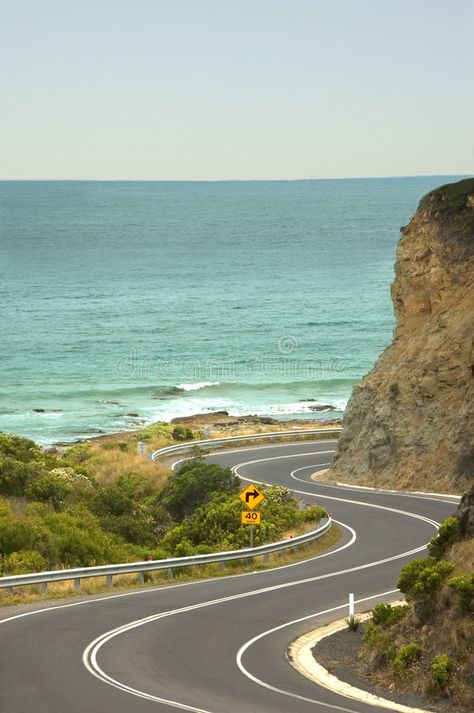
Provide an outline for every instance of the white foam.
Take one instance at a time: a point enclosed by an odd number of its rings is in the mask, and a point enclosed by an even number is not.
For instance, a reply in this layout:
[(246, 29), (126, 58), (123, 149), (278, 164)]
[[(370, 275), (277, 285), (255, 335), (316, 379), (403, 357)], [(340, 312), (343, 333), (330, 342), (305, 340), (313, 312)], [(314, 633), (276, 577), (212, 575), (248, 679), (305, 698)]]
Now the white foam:
[(214, 386), (218, 386), (221, 382), (198, 382), (196, 383), (185, 383), (177, 385), (177, 388), (187, 392), (192, 391), (196, 391), (207, 387)]

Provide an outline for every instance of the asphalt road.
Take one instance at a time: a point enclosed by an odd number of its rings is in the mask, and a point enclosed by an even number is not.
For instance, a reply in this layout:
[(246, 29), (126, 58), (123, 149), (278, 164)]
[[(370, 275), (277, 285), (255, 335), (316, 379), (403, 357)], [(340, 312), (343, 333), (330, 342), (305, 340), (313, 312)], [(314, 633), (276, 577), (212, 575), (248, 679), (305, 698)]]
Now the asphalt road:
[(209, 459), (235, 468), (240, 477), (257, 482), (278, 483), (294, 489), (309, 503), (316, 501), (327, 507), (344, 533), (332, 552), (283, 568), (91, 599), (0, 617), (0, 712), (7, 713), (168, 713), (173, 709), (209, 713), (306, 713), (340, 711), (355, 713), (386, 710), (344, 699), (309, 682), (291, 667), (284, 654), (289, 643), (303, 632), (347, 615), (348, 592), (354, 592), (361, 611), (382, 600), (394, 599), (399, 569), (413, 556), (424, 556), (423, 547), (435, 533), (435, 525), (454, 511), (456, 502), (442, 497), (411, 496), (317, 484), (308, 477), (331, 461), (336, 441), (315, 441), (226, 451)]

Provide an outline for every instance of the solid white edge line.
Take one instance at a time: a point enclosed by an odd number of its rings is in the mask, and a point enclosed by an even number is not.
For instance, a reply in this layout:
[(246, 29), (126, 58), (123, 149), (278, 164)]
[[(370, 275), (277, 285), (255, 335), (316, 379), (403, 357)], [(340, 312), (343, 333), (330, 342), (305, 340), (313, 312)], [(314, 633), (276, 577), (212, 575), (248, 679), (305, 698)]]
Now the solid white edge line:
[[(290, 621), (266, 631), (262, 632), (248, 641), (237, 651), (236, 660), (237, 665), (242, 674), (258, 685), (279, 694), (305, 702), (316, 704), (334, 710), (340, 711), (344, 713), (357, 713), (352, 709), (310, 698), (275, 687), (256, 677), (246, 669), (242, 662), (242, 658), (246, 651), (254, 644), (261, 639), (275, 632), (296, 624), (346, 608), (348, 603), (318, 612)], [(363, 602), (395, 594), (400, 591), (396, 589), (359, 599), (355, 603), (359, 604)]]
[[(178, 610), (155, 615), (152, 619), (158, 619), (164, 616), (170, 616), (184, 611), (188, 611), (206, 606), (211, 606), (221, 602), (239, 598), (243, 598), (256, 595), (277, 589), (290, 587), (321, 579), (333, 577), (363, 569), (376, 566), (379, 564), (409, 556), (425, 549), (426, 544), (412, 550), (381, 560), (337, 572), (305, 579), (259, 590), (255, 590), (219, 600), (214, 600)], [(106, 601), (126, 596), (133, 596), (163, 590), (164, 588), (158, 588), (148, 589), (137, 592), (129, 592), (117, 595), (113, 595), (96, 599), (50, 607), (27, 612), (0, 620), (0, 624), (20, 618), (56, 609), (60, 609), (87, 604)], [(347, 502), (359, 505), (363, 505), (380, 509), (389, 510), (425, 521), (437, 528), (439, 523), (414, 513), (410, 513), (393, 508), (389, 508), (375, 504), (329, 497), (329, 496), (320, 495), (319, 497)], [(84, 655), (91, 650), (91, 646), (100, 640), (112, 634), (116, 636), (123, 631), (142, 625), (146, 621), (132, 622), (132, 623), (112, 632), (108, 632), (92, 642), (85, 650)], [(197, 713), (211, 713), (207, 711), (175, 702), (166, 701), (153, 697), (153, 700), (157, 700), (179, 708)], [(308, 561), (333, 554), (351, 545), (355, 539), (356, 535), (352, 528), (335, 520), (334, 521), (352, 531), (353, 535), (352, 540), (342, 547), (327, 553), (304, 561)], [(203, 583), (220, 581), (218, 580), (222, 578), (215, 579), (211, 579), (177, 585), (172, 585), (165, 588), (167, 589), (173, 588), (179, 586), (190, 586)], [(146, 698), (150, 698), (148, 694), (138, 691), (133, 691), (135, 695)], [(309, 493), (302, 491), (294, 491), (312, 497), (318, 497), (315, 493)], [(338, 710), (343, 711), (354, 712), (343, 708), (335, 706), (328, 706)], [(257, 574), (264, 574), (281, 568), (275, 568), (261, 572)], [(358, 600), (359, 602), (375, 598), (382, 595), (375, 595), (362, 600)], [(233, 470), (243, 466), (245, 462), (234, 466)], [(347, 605), (343, 605), (327, 611), (334, 611)], [(247, 572), (245, 575), (231, 575), (228, 577), (248, 576)], [(299, 562), (292, 565), (287, 565), (284, 567), (298, 565), (304, 562)], [(310, 454), (307, 453), (303, 454), (295, 454), (296, 457)], [(118, 683), (116, 686), (123, 689), (123, 684)], [(251, 480), (239, 475), (242, 480)], [(255, 450), (250, 448), (246, 449), (235, 449), (238, 450)], [(96, 654), (93, 659), (97, 666)], [(310, 616), (316, 616), (325, 612), (321, 612)], [(283, 694), (288, 695), (286, 691), (279, 691)], [(150, 622), (150, 616), (145, 620)], [(286, 446), (289, 444), (281, 444), (281, 446)], [(315, 454), (322, 453), (318, 450)], [(267, 686), (262, 681), (261, 685)], [(267, 448), (270, 446), (265, 446), (261, 448)], [(103, 676), (108, 676), (104, 672)], [(270, 459), (261, 459), (264, 460), (272, 460)], [(98, 676), (95, 672), (93, 675)], [(324, 703), (321, 705), (329, 705)], [(88, 668), (85, 662), (86, 668)]]
[(349, 541), (335, 549), (288, 564), (272, 567), (267, 569), (208, 578), (196, 581), (147, 588), (131, 592), (125, 592), (118, 594), (112, 594), (102, 597), (92, 598), (85, 600), (47, 607), (42, 608), (13, 615), (0, 620), (0, 625), (14, 620), (54, 610), (105, 602), (120, 598), (141, 595), (163, 591), (168, 591), (172, 589), (195, 586), (217, 582), (225, 580), (248, 577), (262, 576), (301, 565), (336, 554), (353, 545), (357, 538), (355, 530), (351, 527), (342, 522), (332, 518), (332, 522), (348, 530), (351, 534)]
[[(159, 702), (165, 702), (172, 706), (186, 710), (196, 711), (202, 713), (202, 709), (193, 708), (175, 701), (170, 701), (127, 686), (104, 672), (100, 667), (97, 661), (97, 655), (101, 647), (112, 639), (130, 630), (155, 621), (175, 615), (219, 604), (269, 593), (270, 592), (319, 581), (370, 568), (415, 554), (425, 549), (426, 544), (408, 551), (376, 561), (338, 571), (272, 586), (246, 592), (177, 609), (164, 612), (134, 621), (105, 633), (98, 637), (87, 646), (83, 654), (83, 663), (87, 670), (97, 678), (108, 684), (125, 692)], [(427, 522), (437, 529), (438, 523), (421, 516), (415, 516), (416, 518)], [(347, 605), (342, 605), (328, 611), (334, 611)], [(338, 710), (350, 710), (338, 707), (334, 708)], [(414, 515), (399, 511), (408, 516)], [(203, 713), (212, 713), (207, 710)]]
[[(459, 500), (461, 496), (455, 496), (439, 494), (429, 493), (424, 494), (420, 492), (407, 492), (391, 490), (371, 488), (364, 486), (325, 483), (312, 478), (309, 480), (295, 476), (294, 473), (303, 470), (316, 468), (320, 468), (331, 465), (331, 463), (313, 464), (298, 468), (290, 472), (290, 477), (295, 480), (310, 485), (316, 485), (317, 487), (332, 488), (336, 490), (349, 491), (353, 491), (357, 492), (364, 491), (372, 492), (377, 495), (394, 495), (402, 497), (409, 497), (414, 499), (432, 501), (455, 505), (457, 501), (451, 500), (445, 500), (441, 498), (455, 498)], [(317, 470), (312, 474), (317, 475)]]
[[(299, 494), (329, 500), (334, 500), (351, 504), (393, 512), (424, 521), (438, 528), (440, 523), (430, 518), (415, 513), (377, 504), (343, 498), (317, 493), (299, 490), (291, 488), (291, 492)], [(248, 478), (241, 475), (238, 471), (239, 468), (249, 464), (247, 463), (240, 463), (233, 467), (232, 471), (242, 480), (262, 485), (266, 484), (253, 478)], [(252, 461), (253, 463), (257, 461)]]

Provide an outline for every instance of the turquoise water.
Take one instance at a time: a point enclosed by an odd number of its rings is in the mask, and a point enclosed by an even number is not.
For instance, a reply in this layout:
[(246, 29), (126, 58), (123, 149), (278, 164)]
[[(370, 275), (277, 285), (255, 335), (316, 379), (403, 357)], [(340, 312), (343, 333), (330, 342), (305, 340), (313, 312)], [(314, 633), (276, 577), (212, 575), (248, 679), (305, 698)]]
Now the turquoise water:
[(219, 409), (235, 414), (251, 413), (279, 418), (340, 416), (353, 387), (390, 340), (394, 323), (389, 293), (400, 226), (407, 223), (423, 193), (452, 179), (448, 177), (407, 178), (277, 182), (5, 182), (1, 183), (0, 324), (0, 430), (22, 434), (44, 443), (133, 428), (154, 420)]

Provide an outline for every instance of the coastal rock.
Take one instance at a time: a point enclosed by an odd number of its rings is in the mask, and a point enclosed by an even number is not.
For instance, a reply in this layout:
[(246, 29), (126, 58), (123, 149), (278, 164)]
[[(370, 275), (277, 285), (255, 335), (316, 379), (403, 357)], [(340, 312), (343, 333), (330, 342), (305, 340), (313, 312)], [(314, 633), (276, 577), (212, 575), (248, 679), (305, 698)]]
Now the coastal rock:
[(392, 342), (379, 358), (374, 367), (354, 389), (344, 417), (338, 452), (331, 473), (339, 480), (399, 488), (462, 492), (470, 488), (474, 480), (474, 179), (468, 179), (436, 189), (424, 197), (409, 225), (402, 229), (402, 237), (398, 246), (394, 280), (391, 292), (397, 324)]

